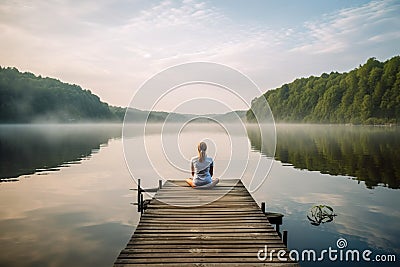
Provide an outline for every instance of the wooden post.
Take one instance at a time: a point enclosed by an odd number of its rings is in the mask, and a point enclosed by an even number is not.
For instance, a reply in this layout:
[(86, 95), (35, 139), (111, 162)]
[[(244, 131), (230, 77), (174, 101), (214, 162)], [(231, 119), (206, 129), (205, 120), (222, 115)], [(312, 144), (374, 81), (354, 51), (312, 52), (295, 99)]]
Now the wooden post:
[(264, 214), (266, 213), (266, 203), (265, 202), (261, 202), (261, 209)]
[(287, 246), (288, 231), (286, 230), (283, 231), (283, 235), (282, 239), (285, 246)]
[(162, 180), (159, 180), (159, 189), (163, 188), (162, 187)]
[(140, 197), (140, 212), (143, 213), (144, 209), (144, 205), (143, 194), (141, 194)]
[(137, 184), (138, 188), (137, 189), (137, 198), (138, 212), (141, 212), (141, 196), (142, 194), (140, 184), (141, 184), (141, 180), (139, 179), (138, 178)]

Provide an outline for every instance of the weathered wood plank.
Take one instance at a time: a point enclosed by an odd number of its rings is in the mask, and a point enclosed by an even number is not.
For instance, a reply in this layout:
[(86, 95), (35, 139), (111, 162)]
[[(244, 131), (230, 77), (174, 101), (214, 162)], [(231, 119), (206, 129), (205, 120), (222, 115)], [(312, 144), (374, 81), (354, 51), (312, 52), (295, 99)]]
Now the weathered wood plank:
[[(186, 247), (174, 247), (174, 252), (177, 253), (219, 253), (223, 252), (236, 253), (257, 253), (260, 248), (258, 247), (250, 247), (246, 248), (240, 247), (203, 247), (201, 248), (184, 246)], [(162, 247), (144, 248), (140, 246), (135, 247), (131, 247), (123, 249), (120, 254), (135, 253), (149, 253), (147, 254), (156, 253), (170, 253), (171, 249), (166, 246)], [(277, 245), (271, 245), (267, 247), (270, 249), (276, 249), (280, 250), (281, 249), (287, 251), (284, 245), (275, 244)]]
[[(260, 266), (281, 267), (297, 267), (300, 265), (297, 263), (283, 263), (277, 262), (255, 263), (235, 263), (230, 263), (179, 263), (178, 267), (202, 267), (206, 266), (211, 267), (215, 266), (217, 267), (221, 266), (222, 267), (253, 267)], [(178, 263), (148, 263), (144, 264), (132, 263), (126, 263), (122, 264), (116, 264), (113, 266), (117, 267), (120, 267), (125, 266), (123, 267), (136, 266), (141, 266), (145, 265), (146, 266), (157, 267), (172, 266), (176, 267)]]
[(142, 239), (136, 239), (129, 241), (128, 246), (132, 246), (153, 245), (155, 246), (170, 245), (174, 247), (178, 245), (192, 246), (196, 246), (196, 247), (204, 245), (205, 246), (213, 246), (211, 245), (220, 246), (226, 246), (233, 247), (240, 246), (244, 247), (253, 246), (257, 246), (258, 248), (262, 248), (266, 245), (273, 244), (283, 244), (282, 241), (278, 242), (277, 240), (261, 240), (263, 239), (258, 240), (254, 239), (244, 240), (243, 239), (239, 240), (211, 240), (193, 239), (189, 240), (189, 239), (185, 240), (181, 239), (182, 240), (176, 239), (162, 239), (158, 240), (154, 239), (146, 239), (140, 238)]
[[(140, 234), (146, 233), (151, 234), (155, 233), (160, 234), (190, 234), (194, 233), (211, 234), (218, 234), (227, 233), (231, 234), (240, 233), (250, 233), (255, 232), (255, 228), (244, 228), (236, 229), (232, 228), (228, 229), (215, 229), (211, 228), (207, 229), (196, 228), (186, 229), (177, 229), (179, 228), (171, 229), (172, 228), (166, 229), (146, 229), (140, 228), (135, 231), (136, 234), (142, 233)], [(257, 233), (262, 233), (266, 232), (270, 233), (270, 232), (274, 233), (276, 231), (272, 228), (257, 228)]]
[(261, 249), (265, 247), (265, 245), (270, 246), (281, 246), (282, 244), (272, 240), (267, 241), (259, 240), (238, 240), (235, 242), (232, 240), (220, 240), (222, 241), (214, 240), (204, 240), (196, 239), (186, 240), (166, 239), (156, 240), (152, 239), (150, 240), (143, 239), (139, 240), (135, 240), (127, 244), (126, 248), (134, 248), (138, 247), (149, 248), (153, 248), (162, 247), (169, 248), (170, 251), (174, 251), (174, 248), (180, 245), (184, 246), (187, 248), (212, 248), (210, 247), (219, 248), (238, 248), (236, 249), (245, 248), (257, 248), (257, 250)]
[[(145, 264), (146, 263), (175, 263), (178, 265), (181, 263), (191, 263), (195, 262), (204, 263), (222, 263), (220, 262), (229, 263), (241, 263), (239, 262), (246, 263), (260, 263), (263, 261), (258, 260), (257, 255), (249, 257), (243, 257), (239, 255), (235, 256), (235, 253), (224, 257), (219, 255), (204, 257), (200, 256), (196, 257), (182, 257), (178, 258), (176, 257), (172, 258), (166, 257), (155, 258), (141, 257), (137, 257), (133, 256), (129, 258), (118, 258), (117, 262), (120, 264), (135, 263)], [(277, 258), (273, 258), (267, 262), (269, 263), (276, 262), (282, 262)]]
[[(184, 254), (172, 253), (134, 254), (130, 253), (126, 254), (121, 254), (120, 261), (123, 261), (150, 262), (198, 262), (196, 261), (205, 262), (262, 262), (257, 257), (257, 252), (249, 253), (241, 253), (235, 252), (233, 253), (192, 253)], [(279, 262), (281, 261), (277, 256), (268, 257), (268, 262)], [(287, 259), (286, 262), (294, 262), (290, 260), (288, 255), (286, 255)]]
[[(256, 242), (257, 243), (247, 243), (245, 247), (241, 247), (234, 245), (234, 246), (228, 243), (226, 244), (222, 243), (218, 244), (211, 243), (209, 244), (205, 243), (199, 244), (191, 244), (193, 243), (185, 244), (173, 244), (173, 245), (166, 243), (160, 243), (128, 244), (124, 250), (127, 249), (141, 249), (149, 251), (153, 249), (167, 250), (171, 251), (171, 248), (176, 249), (218, 249), (233, 250), (237, 250), (256, 249), (257, 251), (261, 248), (260, 244), (264, 247), (264, 244), (260, 243)], [(286, 249), (285, 245), (282, 244), (282, 242), (272, 243), (268, 244), (268, 248), (279, 248)]]

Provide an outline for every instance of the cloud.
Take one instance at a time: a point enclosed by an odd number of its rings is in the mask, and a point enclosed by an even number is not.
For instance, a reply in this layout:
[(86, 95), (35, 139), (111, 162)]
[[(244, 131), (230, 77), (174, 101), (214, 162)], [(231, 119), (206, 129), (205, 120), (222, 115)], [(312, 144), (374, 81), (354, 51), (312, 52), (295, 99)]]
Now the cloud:
[[(10, 34), (5, 37), (13, 48), (10, 55), (3, 52), (4, 58), (9, 58), (12, 65), (28, 69), (35, 68), (41, 74), (59, 77), (63, 80), (80, 84), (91, 89), (106, 99), (115, 98), (115, 91), (125, 87), (123, 94), (133, 94), (132, 90), (152, 75), (168, 66), (194, 60), (221, 62), (245, 70), (246, 63), (256, 58), (257, 54), (275, 43), (278, 36), (275, 32), (256, 25), (239, 25), (221, 11), (207, 3), (199, 1), (163, 1), (132, 10), (131, 15), (127, 12), (116, 22), (110, 17), (110, 24), (105, 24), (97, 16), (107, 14), (104, 9), (109, 8), (110, 2), (104, 1), (95, 6), (87, 1), (72, 6), (68, 1), (43, 1), (31, 6), (21, 4), (14, 6), (3, 5), (4, 13), (10, 14), (10, 18), (2, 23), (2, 27), (7, 29)], [(117, 6), (108, 13), (120, 13), (121, 6)]]
[(354, 47), (361, 46), (366, 47), (376, 42), (380, 42), (391, 41), (399, 38), (400, 17), (398, 15), (400, 11), (400, 3), (395, 1), (374, 1), (359, 7), (351, 8), (340, 10), (331, 14), (324, 15), (322, 19), (304, 23), (305, 31), (301, 32), (302, 38), (299, 46), (294, 47), (291, 51), (298, 52), (305, 52), (313, 54), (328, 53), (341, 53)]
[(335, 11), (316, 20), (285, 28), (272, 28), (260, 19), (252, 21), (234, 16), (221, 6), (217, 7), (210, 2), (199, 0), (170, 1), (164, 0), (158, 2), (121, 0), (116, 2), (109, 0), (72, 2), (65, 0), (36, 1), (31, 3), (22, 1), (4, 2), (0, 3), (0, 28), (2, 32), (0, 46), (1, 65), (14, 66), (46, 76), (56, 77), (67, 82), (77, 83), (99, 95), (105, 101), (119, 105), (127, 105), (126, 101), (143, 82), (151, 76), (169, 66), (190, 61), (211, 61), (225, 64), (243, 71), (264, 88), (276, 87), (297, 77), (356, 66), (365, 60), (365, 55), (377, 57), (391, 55), (399, 49), (395, 45), (399, 40), (399, 3), (392, 1), (371, 2), (362, 6)]
[(317, 200), (317, 204), (321, 204), (330, 206), (334, 207), (343, 206), (347, 203), (343, 200), (342, 195), (338, 194), (318, 193), (309, 193), (309, 194), (301, 196), (296, 197), (292, 197), (293, 201), (298, 203), (305, 204), (315, 204)]

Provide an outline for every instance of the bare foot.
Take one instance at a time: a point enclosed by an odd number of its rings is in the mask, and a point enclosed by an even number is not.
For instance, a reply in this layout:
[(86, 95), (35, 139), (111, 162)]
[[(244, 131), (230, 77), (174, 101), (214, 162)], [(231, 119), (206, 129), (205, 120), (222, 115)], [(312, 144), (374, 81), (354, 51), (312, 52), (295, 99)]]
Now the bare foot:
[(190, 186), (194, 188), (195, 187), (196, 187), (194, 183), (192, 178), (188, 178), (187, 180), (186, 178), (186, 181)]

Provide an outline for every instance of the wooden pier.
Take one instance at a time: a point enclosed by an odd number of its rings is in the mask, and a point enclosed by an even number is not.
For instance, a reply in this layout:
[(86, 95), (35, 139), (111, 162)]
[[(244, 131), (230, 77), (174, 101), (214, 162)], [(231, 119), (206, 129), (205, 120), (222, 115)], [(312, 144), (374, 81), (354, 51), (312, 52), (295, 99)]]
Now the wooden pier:
[[(156, 193), (155, 197), (149, 202), (131, 239), (125, 248), (121, 252), (114, 265), (115, 267), (139, 265), (154, 266), (281, 266), (298, 266), (298, 263), (291, 261), (282, 261), (278, 258), (277, 250), (288, 250), (277, 233), (240, 180), (223, 180), (214, 188), (210, 190), (194, 189), (188, 186), (184, 181), (168, 180)], [(271, 258), (269, 253), (265, 260), (259, 260), (256, 254), (267, 246), (269, 252), (275, 250)], [(207, 202), (209, 199), (211, 203), (195, 207), (188, 207), (188, 205)], [(212, 202), (221, 192), (221, 190), (227, 190), (227, 194)], [(174, 201), (173, 205), (164, 203), (170, 203)]]

